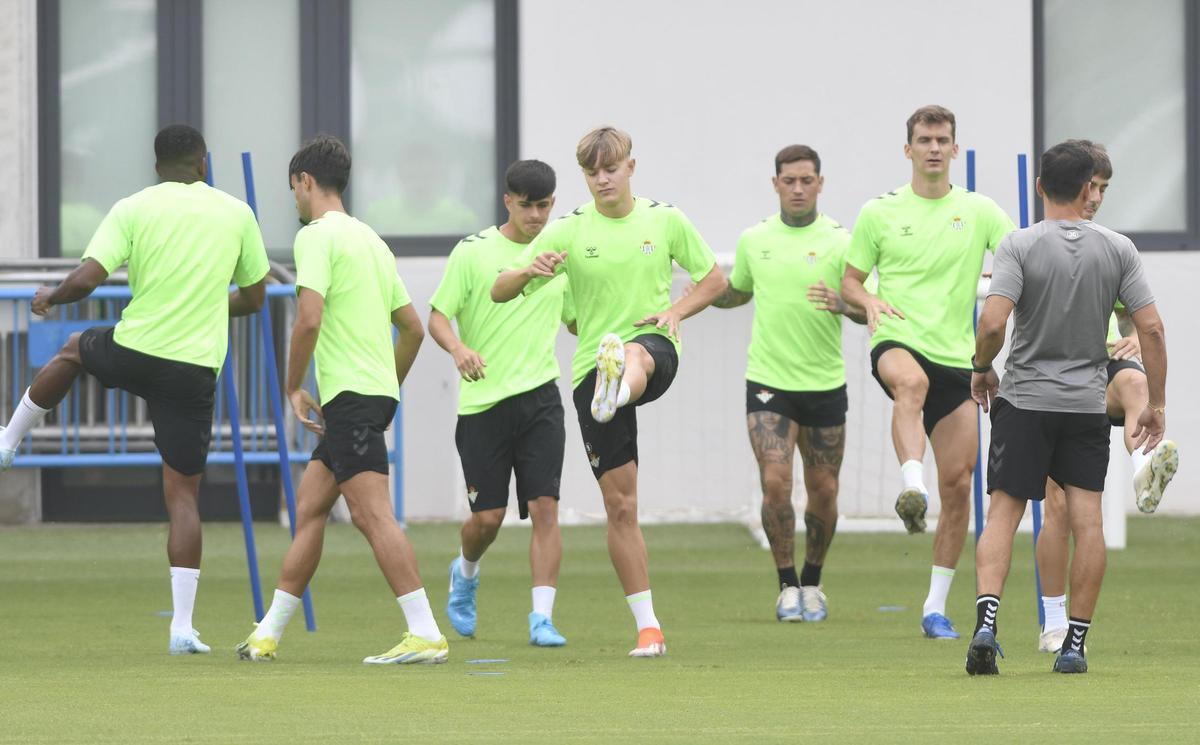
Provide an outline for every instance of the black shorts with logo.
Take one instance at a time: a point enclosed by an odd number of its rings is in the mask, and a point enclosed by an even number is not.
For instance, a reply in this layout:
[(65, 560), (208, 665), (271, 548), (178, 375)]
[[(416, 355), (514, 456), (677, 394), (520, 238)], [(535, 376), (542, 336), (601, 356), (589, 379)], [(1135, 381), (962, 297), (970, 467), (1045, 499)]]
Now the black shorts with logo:
[(520, 518), (526, 518), (528, 500), (544, 497), (559, 498), (565, 439), (564, 413), (556, 382), (550, 381), (538, 387), (503, 400), (483, 412), (458, 417), (455, 438), (467, 487), (467, 497), (472, 512), (506, 508), (509, 500), (509, 483), (514, 470)]
[[(1110, 385), (1120, 371), (1126, 369), (1133, 369), (1145, 376), (1145, 371), (1142, 365), (1134, 360), (1113, 360), (1109, 359), (1107, 366), (1107, 376)], [(1115, 427), (1123, 427), (1125, 423), (1123, 418), (1108, 417), (1110, 422)]]
[(183, 475), (192, 476), (204, 472), (211, 438), (216, 376), (212, 368), (156, 357), (122, 346), (114, 341), (114, 327), (93, 327), (82, 332), (79, 339), (79, 350), (83, 367), (106, 388), (120, 388), (145, 400), (155, 434), (155, 444), (165, 464)]
[(746, 410), (748, 414), (764, 411), (776, 413), (804, 427), (828, 427), (839, 426), (845, 424), (848, 405), (846, 385), (828, 391), (787, 391), (746, 380)]
[(902, 349), (910, 353), (923, 370), (929, 381), (929, 385), (923, 408), (923, 423), (926, 434), (931, 435), (934, 428), (939, 421), (957, 409), (964, 402), (971, 399), (970, 388), (972, 372), (970, 368), (955, 368), (934, 363), (918, 352), (903, 344), (891, 341), (884, 341), (875, 346), (871, 352), (871, 372), (889, 398), (895, 398), (879, 375), (878, 362), (881, 356), (890, 349)]
[(340, 484), (363, 472), (389, 473), (389, 463), (384, 432), (391, 424), (397, 405), (397, 400), (388, 396), (366, 395), (344, 390), (322, 406), (325, 433), (309, 459), (322, 462), (333, 474), (336, 482)]
[(988, 493), (998, 489), (1018, 498), (1039, 501), (1044, 498), (1046, 477), (1051, 478), (1064, 488), (1069, 485), (1090, 491), (1103, 492), (1110, 451), (1110, 426), (1106, 414), (1033, 411), (1018, 408), (1002, 398), (996, 398), (990, 412), (992, 426), (988, 465)]
[(636, 343), (645, 348), (655, 362), (655, 369), (641, 398), (635, 404), (619, 407), (613, 419), (603, 425), (593, 418), (590, 410), (596, 383), (596, 371), (594, 367), (574, 390), (573, 399), (587, 456), (594, 475), (597, 480), (606, 472), (630, 462), (638, 463), (636, 407), (652, 402), (667, 392), (678, 370), (678, 356), (673, 343), (661, 334), (649, 333), (633, 338), (630, 343)]

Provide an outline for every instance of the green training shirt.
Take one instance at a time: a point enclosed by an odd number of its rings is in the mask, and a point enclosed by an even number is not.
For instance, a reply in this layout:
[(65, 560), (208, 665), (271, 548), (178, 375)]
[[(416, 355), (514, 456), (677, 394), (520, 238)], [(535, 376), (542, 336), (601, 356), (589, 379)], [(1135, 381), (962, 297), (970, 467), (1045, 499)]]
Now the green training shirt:
[(395, 259), (389, 248), (369, 226), (342, 212), (330, 211), (298, 231), (294, 244), (297, 288), (306, 287), (320, 294), (325, 302), (315, 356), (317, 380), (321, 403), (326, 403), (343, 391), (399, 399), (399, 385), (396, 374), (391, 313), (412, 302), (397, 272)]
[[(567, 275), (577, 317), (578, 345), (572, 364), (572, 386), (577, 386), (595, 365), (595, 355), (601, 338), (610, 331), (626, 342), (647, 332), (668, 336), (668, 329), (651, 326), (636, 327), (632, 324), (671, 306), (672, 260), (686, 270), (694, 282), (703, 279), (715, 265), (715, 256), (689, 220), (674, 206), (637, 196), (632, 212), (619, 220), (602, 215), (591, 202), (548, 224), (514, 266), (528, 266), (539, 253), (567, 251), (567, 259), (560, 267)], [(527, 295), (547, 285), (547, 278), (534, 278), (524, 288)], [(672, 340), (678, 352), (679, 342)]]
[(905, 315), (904, 320), (883, 316), (871, 342), (873, 347), (885, 341), (897, 342), (915, 350), (936, 364), (967, 369), (974, 350), (973, 314), (985, 251), (994, 251), (1002, 238), (1016, 228), (1006, 213), (988, 197), (955, 186), (941, 199), (925, 199), (914, 194), (910, 183), (869, 201), (861, 210), (854, 228), (847, 263), (867, 274), (877, 267), (879, 280), (878, 296)]
[(256, 284), (268, 274), (269, 266), (259, 226), (249, 205), (200, 181), (191, 183), (165, 182), (147, 188), (117, 202), (102, 221), (81, 258), (96, 260), (110, 274), (128, 261), (128, 279), (132, 297), (114, 331), (114, 340), (120, 345), (148, 355), (218, 369), (222, 366), (227, 351), (229, 288), (231, 281), (242, 288)]
[(835, 291), (839, 291), (851, 237), (848, 231), (828, 216), (820, 214), (812, 224), (799, 228), (789, 226), (776, 214), (743, 232), (738, 243), (730, 283), (734, 289), (754, 295), (755, 311), (746, 374), (748, 380), (785, 391), (828, 391), (846, 384), (842, 349), (842, 316), (818, 309), (807, 297), (807, 287), (821, 281)]
[(467, 415), (483, 412), (502, 400), (533, 389), (557, 378), (559, 370), (555, 352), (555, 342), (560, 321), (570, 323), (570, 309), (563, 306), (567, 282), (565, 277), (557, 277), (541, 292), (504, 303), (493, 303), (490, 292), (498, 274), (512, 265), (524, 254), (527, 246), (510, 240), (495, 226), (461, 240), (450, 254), (443, 277), (430, 302), (433, 308), (455, 321), (463, 344), (478, 353), (485, 363), (484, 379), (476, 381), (460, 380), (458, 414)]

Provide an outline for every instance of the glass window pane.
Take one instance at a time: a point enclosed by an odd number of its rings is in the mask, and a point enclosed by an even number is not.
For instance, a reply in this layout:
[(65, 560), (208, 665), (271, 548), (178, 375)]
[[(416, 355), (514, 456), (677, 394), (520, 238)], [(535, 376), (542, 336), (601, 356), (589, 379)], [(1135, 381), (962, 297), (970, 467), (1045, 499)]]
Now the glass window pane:
[(351, 119), (353, 163), (350, 194), (355, 214), (384, 235), (459, 235), (475, 231), (494, 220), (496, 196), (495, 171), (495, 84), (494, 9), (491, 0), (446, 0), (434, 3), (417, 0), (355, 0), (352, 5), (351, 34)]
[(80, 257), (100, 221), (115, 201), (155, 183), (153, 140), (157, 130), (157, 49), (155, 0), (60, 0), (61, 210), (61, 255)]
[(299, 0), (205, 0), (203, 11), (203, 86), (204, 136), (212, 154), (214, 186), (240, 198), (245, 198), (241, 152), (251, 152), (259, 217), (268, 252), (290, 259), (293, 239), (299, 227), (294, 202), (287, 185), (287, 166), (300, 143)]
[(1086, 138), (1105, 144), (1113, 161), (1114, 177), (1097, 221), (1119, 231), (1184, 231), (1187, 227), (1185, 15), (1184, 0), (1160, 0), (1150, 5), (1114, 0), (1046, 0), (1044, 7), (1045, 115), (1044, 141), (1048, 146), (1068, 138)]

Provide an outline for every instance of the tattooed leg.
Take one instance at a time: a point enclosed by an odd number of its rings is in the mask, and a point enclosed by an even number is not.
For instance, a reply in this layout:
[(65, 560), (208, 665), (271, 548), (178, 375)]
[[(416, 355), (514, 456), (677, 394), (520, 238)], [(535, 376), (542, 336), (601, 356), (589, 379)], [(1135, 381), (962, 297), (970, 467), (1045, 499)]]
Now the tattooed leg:
[(835, 532), (838, 516), (837, 502), (840, 466), (843, 458), (845, 441), (845, 429), (844, 424), (832, 427), (800, 427), (798, 434), (798, 445), (804, 467), (804, 478), (808, 500), (805, 514), (806, 536), (805, 562), (816, 566), (822, 566)]
[(747, 421), (750, 441), (759, 466), (763, 497), (761, 512), (762, 523), (771, 547), (776, 566), (782, 568), (795, 566), (795, 516), (792, 501), (793, 452), (795, 448), (798, 428), (796, 423), (776, 413), (762, 411), (748, 414)]

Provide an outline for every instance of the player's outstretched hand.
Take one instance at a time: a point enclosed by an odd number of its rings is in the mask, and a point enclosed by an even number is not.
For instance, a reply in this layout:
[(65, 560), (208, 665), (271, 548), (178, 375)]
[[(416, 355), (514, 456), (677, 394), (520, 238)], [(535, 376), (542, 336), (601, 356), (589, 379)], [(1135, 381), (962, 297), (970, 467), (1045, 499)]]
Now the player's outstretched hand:
[(551, 251), (539, 254), (534, 260), (530, 267), (530, 272), (533, 276), (546, 277), (553, 277), (557, 266), (565, 261), (567, 254), (565, 251), (560, 253)]
[(1163, 439), (1165, 432), (1165, 412), (1154, 409), (1147, 405), (1138, 418), (1136, 427), (1132, 434), (1134, 441), (1134, 448), (1143, 447), (1143, 454), (1150, 454)]
[(39, 287), (31, 303), (33, 313), (39, 316), (46, 316), (50, 310), (52, 306), (49, 299), (53, 289), (49, 287)]
[(869, 333), (874, 334), (878, 327), (880, 320), (885, 316), (904, 320), (905, 317), (902, 312), (876, 296), (868, 295), (868, 299), (864, 307)]
[(657, 328), (667, 328), (669, 336), (677, 341), (679, 340), (679, 326), (682, 320), (681, 314), (673, 308), (669, 308), (661, 312), (654, 314), (634, 323), (634, 327), (653, 325)]
[(822, 280), (817, 283), (809, 286), (807, 293), (808, 300), (814, 304), (817, 309), (836, 314), (844, 314), (847, 306), (838, 292), (830, 288)]
[(1140, 356), (1140, 343), (1135, 336), (1120, 338), (1111, 344), (1109, 350), (1109, 355), (1111, 359), (1118, 360), (1129, 360)]
[(300, 389), (289, 394), (289, 401), (297, 420), (303, 424), (305, 428), (314, 433), (320, 435), (324, 435), (324, 426), (319, 422), (308, 418), (310, 410), (315, 411), (317, 415), (323, 418), (323, 413), (319, 404), (306, 390)]
[(987, 413), (990, 409), (990, 405), (995, 399), (998, 392), (999, 382), (998, 375), (994, 369), (989, 369), (987, 373), (973, 373), (971, 380), (971, 395), (974, 401)]
[(486, 363), (475, 351), (461, 344), (452, 354), (455, 364), (463, 379), (469, 381), (478, 381), (485, 377), (484, 370)]

